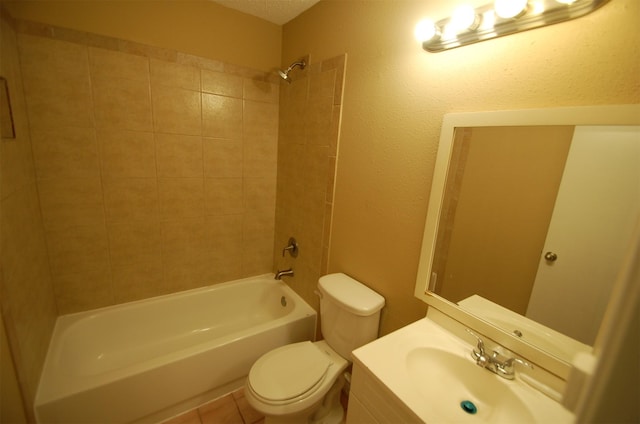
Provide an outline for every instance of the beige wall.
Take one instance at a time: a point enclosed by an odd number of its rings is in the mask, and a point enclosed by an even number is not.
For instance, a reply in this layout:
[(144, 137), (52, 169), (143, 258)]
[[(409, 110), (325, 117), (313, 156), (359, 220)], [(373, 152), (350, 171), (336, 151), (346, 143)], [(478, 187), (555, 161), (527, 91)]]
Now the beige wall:
[(412, 296), (439, 133), (443, 115), (451, 112), (598, 104), (640, 103), (640, 30), (638, 24), (640, 3), (635, 0), (613, 0), (591, 15), (576, 20), (435, 54), (424, 52), (412, 37), (413, 25), (424, 16), (445, 17), (454, 5), (454, 1), (324, 1), (283, 27), (283, 61), (287, 62), (305, 53), (318, 60), (347, 52), (349, 63), (345, 86), (332, 234), (329, 258), (329, 271), (343, 271), (373, 287), (388, 299), (383, 315), (382, 332), (386, 333), (424, 315), (424, 306)]
[[(19, 66), (16, 34), (8, 17), (4, 15), (0, 21), (0, 75), (7, 78), (16, 137), (12, 139), (3, 138), (0, 143), (0, 208), (1, 212), (0, 235), (1, 243), (0, 260), (1, 268), (0, 285), (2, 318), (0, 325), (4, 325), (4, 329), (13, 357), (7, 358), (3, 348), (2, 369), (2, 382), (5, 383), (6, 366), (10, 366), (12, 360), (16, 367), (16, 372), (29, 413), (32, 405), (57, 313), (51, 281), (43, 224), (41, 217), (32, 150), (32, 140), (28, 124), (25, 98), (22, 88), (22, 74)], [(12, 396), (8, 401), (12, 403), (12, 410), (5, 409), (7, 397), (12, 394), (9, 383), (1, 388), (4, 419), (6, 413), (20, 411), (22, 405), (16, 404), (20, 397)]]
[(169, 49), (265, 71), (279, 66), (281, 47), (281, 26), (221, 6), (209, 0), (102, 1), (98, 0), (60, 1), (19, 0), (4, 2), (14, 18), (42, 23), (144, 44)]
[(54, 287), (59, 314), (74, 312), (206, 285), (271, 271), (276, 183), (278, 100), (278, 85), (263, 80), (268, 76), (249, 69), (240, 74), (234, 64), (229, 72), (225, 63), (179, 54), (173, 58), (170, 53), (138, 45), (136, 53), (111, 48), (113, 39), (101, 38), (101, 47), (20, 33), (18, 41), (32, 135), (35, 164)]

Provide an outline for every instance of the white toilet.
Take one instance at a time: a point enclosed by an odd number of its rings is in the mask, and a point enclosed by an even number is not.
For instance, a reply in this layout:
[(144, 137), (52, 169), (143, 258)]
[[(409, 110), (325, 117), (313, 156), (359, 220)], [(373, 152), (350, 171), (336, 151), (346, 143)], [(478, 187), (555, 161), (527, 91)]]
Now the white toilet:
[(316, 423), (329, 424), (341, 422), (344, 414), (340, 401), (340, 395), (344, 380), (343, 374), (350, 362), (350, 355), (353, 350), (375, 339), (378, 333), (380, 312), (385, 302), (384, 297), (344, 274), (338, 273), (324, 276), (319, 279), (321, 331), (325, 339), (314, 343), (308, 341), (287, 345), (270, 351), (257, 360), (250, 370), (245, 389), (245, 397), (253, 408), (265, 415), (266, 424), (285, 423)]

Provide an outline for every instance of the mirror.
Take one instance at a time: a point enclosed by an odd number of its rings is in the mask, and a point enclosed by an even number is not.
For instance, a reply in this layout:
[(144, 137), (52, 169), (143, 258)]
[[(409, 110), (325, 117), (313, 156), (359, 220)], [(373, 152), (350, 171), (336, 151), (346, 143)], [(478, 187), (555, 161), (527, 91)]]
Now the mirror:
[(523, 342), (567, 364), (577, 351), (589, 350), (595, 339), (624, 253), (639, 215), (640, 199), (640, 105), (632, 105), (450, 114), (444, 118), (429, 205), (415, 294), (431, 305), (456, 309), (456, 313), (474, 316), (509, 336), (517, 345)]

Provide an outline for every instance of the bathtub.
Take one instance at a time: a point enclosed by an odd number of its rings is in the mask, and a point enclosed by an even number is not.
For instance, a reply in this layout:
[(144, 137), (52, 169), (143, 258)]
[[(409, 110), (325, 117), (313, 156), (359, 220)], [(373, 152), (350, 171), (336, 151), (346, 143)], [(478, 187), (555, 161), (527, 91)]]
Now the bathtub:
[(281, 345), (306, 340), (314, 340), (316, 327), (316, 312), (284, 283), (273, 279), (272, 273), (169, 295), (59, 317), (53, 333), (35, 401), (35, 413), (39, 423), (101, 423), (158, 422), (241, 387), (252, 364), (263, 354)]

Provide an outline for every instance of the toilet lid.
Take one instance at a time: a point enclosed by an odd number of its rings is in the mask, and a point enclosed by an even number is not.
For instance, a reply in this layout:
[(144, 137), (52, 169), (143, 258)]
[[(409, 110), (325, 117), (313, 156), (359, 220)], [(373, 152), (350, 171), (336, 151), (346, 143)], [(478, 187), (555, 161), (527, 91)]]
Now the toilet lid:
[(257, 360), (251, 369), (248, 378), (252, 388), (260, 397), (270, 401), (282, 401), (295, 398), (310, 390), (322, 381), (328, 369), (332, 362), (327, 355), (323, 353), (309, 341), (284, 346), (267, 353)]

